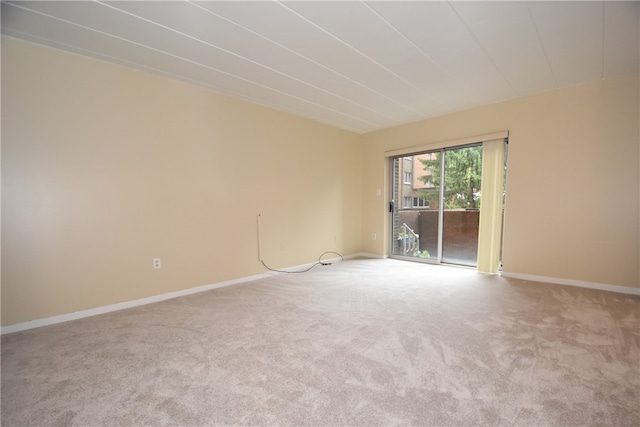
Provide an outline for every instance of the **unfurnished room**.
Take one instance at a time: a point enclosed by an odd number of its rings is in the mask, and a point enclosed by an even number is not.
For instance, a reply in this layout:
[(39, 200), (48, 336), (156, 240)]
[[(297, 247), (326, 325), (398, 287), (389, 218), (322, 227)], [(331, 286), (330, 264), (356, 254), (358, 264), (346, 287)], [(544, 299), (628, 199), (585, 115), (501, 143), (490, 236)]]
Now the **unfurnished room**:
[(415, 426), (640, 426), (640, 1), (1, 1), (1, 426), (208, 426), (212, 425)]

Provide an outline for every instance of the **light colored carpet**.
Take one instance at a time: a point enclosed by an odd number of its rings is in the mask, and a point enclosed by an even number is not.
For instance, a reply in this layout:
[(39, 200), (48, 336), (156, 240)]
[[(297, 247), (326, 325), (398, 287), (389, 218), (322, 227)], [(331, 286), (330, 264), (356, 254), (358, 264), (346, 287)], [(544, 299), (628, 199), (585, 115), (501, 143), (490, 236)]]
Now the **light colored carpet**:
[(480, 274), (472, 270), (386, 260), (357, 259), (315, 268), (308, 273), (283, 275), (100, 316), (2, 336), (2, 426), (61, 425), (368, 425), (555, 425), (640, 426), (640, 298), (595, 290), (514, 280)]

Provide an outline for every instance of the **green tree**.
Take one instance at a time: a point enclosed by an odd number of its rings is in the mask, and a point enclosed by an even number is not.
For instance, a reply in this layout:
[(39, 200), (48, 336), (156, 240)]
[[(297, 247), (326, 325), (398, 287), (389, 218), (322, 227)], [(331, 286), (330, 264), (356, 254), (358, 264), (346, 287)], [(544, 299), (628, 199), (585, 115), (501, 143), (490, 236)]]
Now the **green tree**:
[[(480, 207), (480, 198), (478, 193), (481, 185), (482, 157), (482, 146), (476, 146), (445, 151), (445, 170), (444, 207), (449, 209), (456, 208), (468, 208), (472, 209)], [(420, 160), (424, 167), (423, 170), (427, 173), (417, 178), (426, 184), (430, 183), (438, 189), (441, 182), (441, 152), (437, 152), (434, 156)], [(437, 191), (431, 190), (423, 190), (423, 197), (429, 200), (437, 200), (438, 196)]]

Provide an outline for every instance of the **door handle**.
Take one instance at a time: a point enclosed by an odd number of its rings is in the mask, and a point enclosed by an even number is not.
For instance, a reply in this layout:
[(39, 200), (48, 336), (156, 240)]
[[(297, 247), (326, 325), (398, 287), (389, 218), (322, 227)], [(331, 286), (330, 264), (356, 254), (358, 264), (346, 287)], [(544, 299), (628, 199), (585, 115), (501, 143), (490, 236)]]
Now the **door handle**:
[(394, 201), (390, 201), (389, 204), (389, 213), (393, 213), (394, 211)]

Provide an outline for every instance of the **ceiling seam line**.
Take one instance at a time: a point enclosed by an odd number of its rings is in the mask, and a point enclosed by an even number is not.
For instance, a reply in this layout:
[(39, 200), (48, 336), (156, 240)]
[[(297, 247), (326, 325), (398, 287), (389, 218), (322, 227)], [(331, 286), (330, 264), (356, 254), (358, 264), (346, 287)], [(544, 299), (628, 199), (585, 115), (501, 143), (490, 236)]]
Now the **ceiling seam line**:
[(193, 2), (192, 0), (187, 0), (187, 2), (201, 9), (245, 30), (296, 55), (314, 64), (363, 88), (366, 90), (384, 98), (405, 109), (408, 111), (415, 112), (414, 110), (392, 98), (349, 77), (318, 62), (265, 36), (242, 25), (228, 18), (218, 14), (213, 11)]
[[(217, 86), (210, 85), (199, 82), (190, 78), (137, 63), (131, 61), (113, 57), (109, 55), (93, 52), (83, 48), (55, 41), (48, 40), (10, 28), (5, 27), (2, 34), (15, 38), (15, 34), (20, 35), (22, 40), (32, 43), (36, 43), (54, 49), (59, 49), (68, 54), (81, 56), (83, 58), (87, 58), (113, 65), (126, 68), (132, 68), (136, 70), (150, 73), (160, 77), (164, 77), (182, 83), (193, 85), (220, 95), (229, 96), (251, 103), (268, 107), (288, 114), (301, 115), (300, 112), (276, 106), (271, 103), (262, 101), (258, 102), (244, 95), (228, 90), (224, 90)], [(372, 131), (337, 123), (328, 119), (319, 119), (304, 115), (305, 118), (330, 125), (334, 127), (344, 129), (356, 133), (366, 133)], [(39, 40), (35, 42), (33, 40)]]
[[(116, 65), (127, 68), (141, 69), (152, 74), (162, 75), (188, 82), (191, 84), (202, 87), (204, 85), (195, 80), (171, 72), (165, 71), (152, 67), (131, 61), (111, 56), (103, 53), (99, 53), (80, 47), (71, 45), (57, 41), (50, 40), (10, 28), (4, 27), (2, 33), (11, 37), (15, 34), (22, 36), (25, 41), (36, 43), (32, 40), (37, 40), (37, 43), (55, 49), (60, 49), (64, 52), (83, 57), (97, 60), (109, 64)], [(208, 88), (216, 92), (225, 93), (219, 90)]]
[(96, 0), (96, 3), (110, 8), (117, 11), (128, 15), (164, 29), (173, 32), (189, 39), (221, 51), (225, 53), (285, 77), (295, 81), (301, 84), (322, 92), (326, 94), (337, 98), (343, 101), (376, 114), (382, 115), (398, 123), (402, 122), (387, 115), (371, 108), (353, 101), (340, 95), (311, 84), (295, 77), (255, 61), (238, 54), (195, 37), (183, 32), (153, 21), (122, 9)]
[(12, 3), (7, 3), (12, 6), (43, 16), (69, 24), (100, 34), (120, 40), (124, 42), (145, 48), (153, 51), (162, 54), (190, 63), (194, 65), (218, 72), (225, 75), (265, 89), (270, 90), (325, 110), (374, 126), (380, 126), (379, 124), (373, 123), (367, 120), (359, 118), (347, 113), (342, 112), (317, 104), (313, 102), (271, 87), (266, 86), (215, 68), (162, 50), (136, 42), (131, 41), (121, 37), (98, 30), (87, 27), (62, 18), (57, 17), (35, 10), (26, 8)]
[(433, 64), (441, 71), (448, 76), (453, 80), (455, 85), (460, 89), (467, 91), (470, 89), (458, 83), (458, 80), (453, 76), (428, 54), (412, 40), (371, 6), (364, 0), (359, 0), (386, 24), (410, 44)]
[[(427, 94), (420, 88), (400, 76), (396, 73), (376, 61), (351, 45), (302, 15), (281, 2), (280, 0), (273, 0), (278, 4), (285, 8), (291, 12), (331, 37), (335, 40), (352, 50), (375, 65), (384, 70), (399, 80), (407, 84), (429, 98), (433, 98), (431, 95)], [(418, 111), (413, 110), (416, 114), (424, 114)]]
[(527, 12), (535, 31), (538, 41), (543, 52), (548, 66), (554, 81), (556, 88), (560, 87), (559, 86), (556, 74), (551, 63), (550, 59), (541, 37), (538, 27), (529, 7), (528, 1), (525, 1), (524, 4), (526, 8)]
[(509, 87), (518, 98), (519, 94), (507, 77), (504, 75), (502, 71), (497, 65), (491, 56), (484, 47), (483, 45), (455, 8), (451, 3), (451, 1), (447, 1), (447, 3), (457, 17), (466, 29), (476, 43), (478, 47), (482, 50), (486, 57)]

